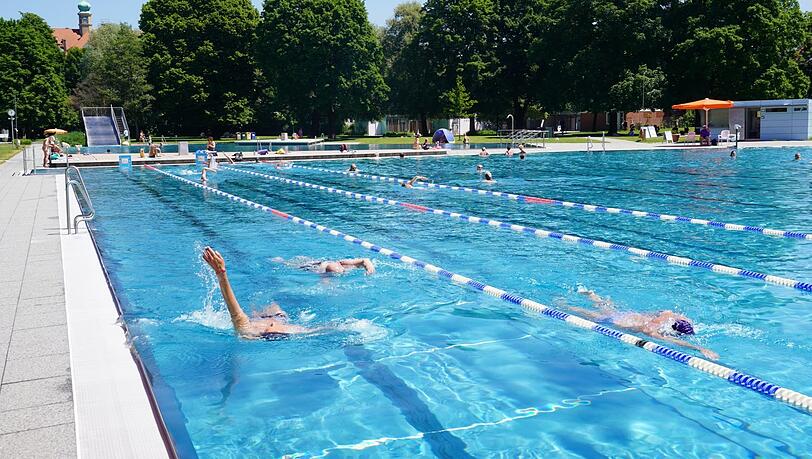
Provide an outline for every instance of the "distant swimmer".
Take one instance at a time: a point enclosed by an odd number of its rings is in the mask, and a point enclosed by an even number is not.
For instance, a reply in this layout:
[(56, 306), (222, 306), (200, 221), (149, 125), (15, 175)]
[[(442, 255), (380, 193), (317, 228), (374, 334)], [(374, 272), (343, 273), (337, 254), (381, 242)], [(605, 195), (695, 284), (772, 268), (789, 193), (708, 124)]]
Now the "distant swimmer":
[(736, 159), (737, 155), (737, 153), (735, 149), (732, 149), (730, 153), (730, 158), (732, 159)]
[(366, 275), (370, 275), (375, 273), (375, 267), (373, 262), (368, 258), (357, 258), (337, 260), (311, 260), (301, 258), (288, 261), (278, 257), (273, 259), (273, 261), (283, 263), (293, 268), (320, 274), (337, 274), (335, 275), (344, 274), (353, 269), (363, 269)]
[(355, 163), (352, 163), (348, 169), (348, 172), (357, 172), (358, 170), (358, 169)]
[(414, 185), (420, 181), (424, 181), (425, 182), (429, 180), (427, 177), (421, 176), (415, 176), (407, 182), (401, 182), (401, 186), (407, 188), (413, 188)]
[(507, 157), (511, 157), (513, 156), (513, 152), (511, 147), (509, 146), (508, 145), (505, 152), (505, 156)]
[(489, 152), (487, 151), (486, 147), (482, 147), (479, 153), (479, 156), (485, 157), (489, 156)]
[(519, 158), (522, 160), (524, 160), (526, 155), (526, 152), (524, 148), (524, 144), (519, 144), (518, 149), (519, 147)]
[(476, 167), (476, 172), (481, 175), (484, 169), (482, 164), (478, 164)]
[(249, 339), (264, 339), (271, 340), (284, 338), (292, 334), (304, 334), (319, 331), (319, 329), (312, 329), (288, 323), (288, 315), (279, 305), (273, 304), (253, 318), (249, 317), (242, 309), (234, 293), (227, 276), (225, 262), (221, 254), (207, 246), (203, 252), (203, 258), (216, 273), (223, 298), (227, 306), (234, 328), (241, 337)]
[(483, 176), (483, 180), (488, 183), (495, 183), (495, 181), (492, 174), (489, 170), (485, 170), (482, 175)]
[(794, 160), (796, 161), (801, 160), (801, 154), (798, 152), (796, 152), (794, 156)]
[(599, 296), (595, 292), (579, 286), (578, 293), (587, 296), (598, 310), (590, 310), (569, 305), (568, 308), (589, 318), (603, 322), (608, 322), (619, 327), (635, 332), (640, 332), (656, 339), (665, 341), (701, 352), (706, 357), (715, 360), (720, 356), (711, 350), (701, 347), (674, 337), (678, 336), (695, 334), (692, 324), (686, 316), (666, 310), (655, 313), (644, 313), (626, 312), (617, 310), (612, 302)]

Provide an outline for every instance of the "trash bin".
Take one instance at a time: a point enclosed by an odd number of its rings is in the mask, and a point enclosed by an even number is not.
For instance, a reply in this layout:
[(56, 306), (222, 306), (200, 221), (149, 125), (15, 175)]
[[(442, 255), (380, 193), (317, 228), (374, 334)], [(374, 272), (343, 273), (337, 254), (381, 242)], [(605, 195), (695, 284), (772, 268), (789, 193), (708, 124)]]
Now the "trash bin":
[(280, 134), (280, 140), (285, 141), (286, 141), (288, 140), (288, 136), (287, 132), (284, 132)]
[(256, 140), (256, 133), (252, 131), (251, 133), (250, 131), (250, 139), (252, 140)]

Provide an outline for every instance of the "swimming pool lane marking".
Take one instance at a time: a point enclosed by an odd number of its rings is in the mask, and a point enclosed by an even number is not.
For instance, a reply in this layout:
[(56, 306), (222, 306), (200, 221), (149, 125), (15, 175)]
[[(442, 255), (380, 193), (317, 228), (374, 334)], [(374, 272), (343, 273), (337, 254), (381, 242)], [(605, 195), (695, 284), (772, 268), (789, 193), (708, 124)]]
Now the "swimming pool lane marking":
[(607, 250), (623, 251), (646, 258), (657, 259), (675, 265), (713, 271), (712, 272), (754, 279), (767, 283), (809, 292), (812, 292), (812, 283), (799, 281), (792, 279), (724, 265), (717, 264), (609, 242), (585, 238), (573, 235), (470, 215), (464, 214), (366, 194), (358, 193), (306, 182), (225, 166), (221, 166), (223, 170), (238, 172), (301, 187), (319, 190), (373, 203), (403, 207), (408, 209), (435, 215), (439, 215), (469, 223), (480, 224), (502, 229), (509, 229), (518, 233), (534, 235), (538, 237), (596, 247)]
[[(434, 183), (424, 183), (420, 185), (430, 188), (448, 189), (481, 195), (500, 197), (521, 202), (537, 204), (546, 204), (578, 209), (589, 212), (628, 215), (636, 217), (647, 217), (664, 221), (686, 223), (731, 231), (741, 231), (786, 238), (812, 240), (812, 233), (772, 229), (762, 227), (721, 222), (717, 221), (652, 212), (626, 209), (592, 204), (586, 204), (547, 198), (503, 192)], [(370, 179), (385, 182), (404, 183), (408, 180), (395, 177), (374, 175), (355, 172), (333, 170), (329, 169), (297, 165), (292, 165), (291, 168), (310, 170)]]
[(657, 355), (674, 361), (775, 399), (812, 414), (812, 397), (777, 385), (728, 367), (679, 351), (633, 335), (616, 330), (569, 313), (557, 310), (543, 304), (444, 269), (361, 239), (226, 192), (186, 179), (145, 164), (143, 167), (184, 183), (210, 192), (255, 209), (270, 213), (281, 218), (359, 246), (435, 275), (440, 279), (449, 283), (467, 286), (508, 303), (519, 306), (547, 317), (563, 321), (569, 325), (592, 331), (632, 346), (639, 347)]

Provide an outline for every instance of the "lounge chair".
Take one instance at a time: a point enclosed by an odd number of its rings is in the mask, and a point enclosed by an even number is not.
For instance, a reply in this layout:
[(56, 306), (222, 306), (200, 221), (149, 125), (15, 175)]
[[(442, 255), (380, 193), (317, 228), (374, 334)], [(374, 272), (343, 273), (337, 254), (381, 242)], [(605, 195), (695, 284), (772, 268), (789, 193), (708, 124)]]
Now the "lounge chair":
[(671, 131), (665, 131), (664, 134), (664, 143), (669, 144), (669, 143), (672, 144), (674, 143), (673, 136)]
[(731, 134), (731, 130), (722, 130), (718, 136), (717, 138), (717, 142), (720, 143), (723, 141), (727, 143), (731, 142), (736, 140), (736, 136), (735, 134)]
[(696, 133), (691, 131), (692, 132), (688, 132), (685, 136), (685, 143), (696, 143)]

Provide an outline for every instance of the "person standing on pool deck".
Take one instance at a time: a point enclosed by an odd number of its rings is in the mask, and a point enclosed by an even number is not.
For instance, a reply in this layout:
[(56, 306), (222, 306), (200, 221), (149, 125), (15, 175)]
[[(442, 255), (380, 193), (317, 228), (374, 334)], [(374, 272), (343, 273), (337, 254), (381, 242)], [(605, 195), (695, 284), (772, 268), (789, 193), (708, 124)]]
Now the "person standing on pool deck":
[(227, 276), (225, 262), (221, 254), (207, 246), (203, 252), (203, 258), (216, 274), (222, 295), (227, 307), (234, 327), (240, 337), (250, 339), (276, 339), (283, 338), (291, 334), (302, 334), (315, 332), (319, 330), (289, 324), (287, 315), (280, 306), (274, 303), (256, 317), (252, 319), (243, 311), (234, 293)]
[(641, 332), (655, 339), (666, 341), (684, 347), (699, 351), (706, 357), (716, 361), (720, 356), (713, 351), (674, 337), (684, 335), (695, 335), (692, 324), (686, 316), (666, 310), (655, 313), (639, 313), (618, 311), (612, 302), (599, 296), (593, 291), (579, 286), (578, 293), (587, 296), (598, 310), (590, 310), (573, 306), (566, 307), (591, 319), (603, 322), (608, 322), (616, 326), (635, 332)]

